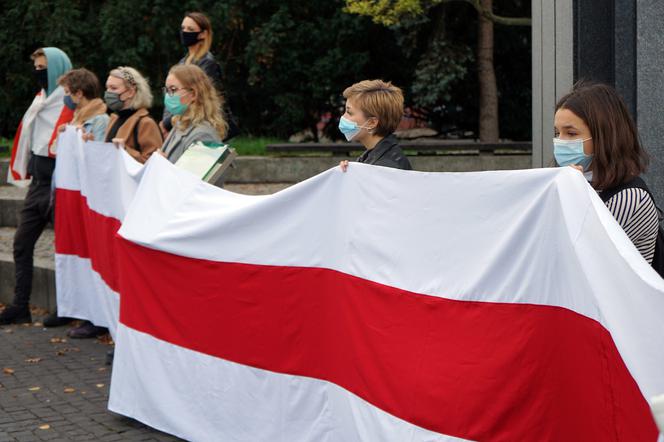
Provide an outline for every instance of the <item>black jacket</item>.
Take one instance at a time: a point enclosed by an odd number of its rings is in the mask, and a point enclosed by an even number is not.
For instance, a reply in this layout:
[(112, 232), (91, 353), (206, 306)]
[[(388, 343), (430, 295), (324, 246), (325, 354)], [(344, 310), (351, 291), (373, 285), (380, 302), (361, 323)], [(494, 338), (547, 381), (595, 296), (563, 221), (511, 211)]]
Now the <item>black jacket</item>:
[(373, 149), (365, 151), (358, 159), (357, 161), (362, 163), (400, 169), (407, 170), (411, 170), (412, 168), (410, 163), (400, 147), (395, 136), (391, 134), (381, 140)]
[[(221, 67), (212, 54), (208, 52), (200, 59), (194, 62), (194, 64), (201, 68), (207, 75), (212, 81), (216, 89), (221, 93), (223, 93), (222, 86), (222, 74)], [(185, 55), (178, 63), (179, 65), (185, 64), (187, 58)]]

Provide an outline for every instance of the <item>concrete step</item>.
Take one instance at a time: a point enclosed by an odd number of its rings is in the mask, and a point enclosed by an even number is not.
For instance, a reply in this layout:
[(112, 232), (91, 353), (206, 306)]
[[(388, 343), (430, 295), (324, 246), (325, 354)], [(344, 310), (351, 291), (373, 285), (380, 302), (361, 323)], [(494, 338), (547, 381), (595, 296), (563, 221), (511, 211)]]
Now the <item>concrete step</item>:
[[(12, 301), (15, 286), (13, 252), (13, 240), (27, 189), (19, 189), (12, 186), (0, 186), (0, 222), (7, 223), (0, 228), (0, 303), (6, 304)], [(35, 250), (35, 268), (33, 276), (33, 287), (31, 301), (33, 305), (52, 311), (56, 307), (54, 261), (54, 231), (49, 228), (44, 231), (37, 243)], [(271, 183), (269, 184), (227, 184), (226, 189), (234, 192), (251, 195), (261, 195), (274, 193), (287, 187), (292, 183)]]
[[(273, 156), (241, 156), (236, 159), (235, 166), (227, 172), (226, 182), (242, 184), (255, 183), (293, 183), (305, 180), (339, 164), (341, 160), (355, 159), (347, 156), (329, 156), (318, 155), (314, 156), (281, 157)], [(415, 170), (434, 172), (460, 172), (471, 171), (524, 169), (532, 167), (531, 155), (505, 154), (478, 154), (472, 151), (447, 155), (431, 156), (408, 156)], [(0, 159), (0, 186), (5, 185), (7, 181), (8, 159)]]
[[(54, 248), (53, 244), (54, 234), (52, 229), (46, 229), (36, 244), (35, 253), (32, 296), (31, 300), (32, 304), (51, 311), (56, 307), (55, 298)], [(13, 298), (15, 282), (14, 276), (13, 241), (16, 229), (9, 227), (0, 227), (0, 303), (6, 304), (11, 302)]]

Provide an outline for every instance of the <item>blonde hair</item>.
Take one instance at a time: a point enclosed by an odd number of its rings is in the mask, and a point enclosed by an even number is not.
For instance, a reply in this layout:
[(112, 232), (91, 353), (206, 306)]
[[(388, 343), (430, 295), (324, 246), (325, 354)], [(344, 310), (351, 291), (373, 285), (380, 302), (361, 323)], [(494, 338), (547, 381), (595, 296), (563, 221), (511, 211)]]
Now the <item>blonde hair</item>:
[(213, 34), (211, 23), (207, 16), (199, 12), (189, 12), (184, 15), (193, 20), (199, 27), (203, 31), (207, 31), (206, 37), (198, 43), (198, 49), (193, 53), (186, 56), (185, 64), (189, 64), (194, 63), (203, 58), (209, 51), (211, 47)]
[(377, 135), (386, 136), (390, 134), (396, 130), (403, 116), (404, 97), (401, 89), (395, 86), (390, 82), (385, 82), (381, 80), (365, 80), (354, 84), (344, 90), (343, 95), (346, 100), (351, 101), (353, 105), (358, 107), (364, 113), (367, 118), (374, 117), (378, 119), (378, 124), (375, 131)]
[(176, 65), (170, 69), (169, 74), (175, 76), (182, 84), (183, 88), (188, 89), (195, 93), (195, 98), (188, 106), (186, 111), (180, 116), (176, 118), (181, 128), (185, 129), (192, 125), (196, 125), (206, 122), (210, 123), (217, 131), (221, 139), (225, 138), (228, 129), (228, 125), (224, 118), (222, 110), (223, 104), (223, 98), (217, 91), (209, 78), (202, 69), (195, 65)]
[(129, 102), (129, 106), (134, 109), (151, 108), (154, 99), (147, 80), (135, 69), (131, 67), (121, 66), (112, 70), (108, 75), (121, 79), (126, 87), (135, 90), (135, 94)]
[(39, 57), (42, 56), (47, 57), (43, 48), (40, 48), (36, 50), (31, 54), (31, 60), (35, 61), (34, 60)]

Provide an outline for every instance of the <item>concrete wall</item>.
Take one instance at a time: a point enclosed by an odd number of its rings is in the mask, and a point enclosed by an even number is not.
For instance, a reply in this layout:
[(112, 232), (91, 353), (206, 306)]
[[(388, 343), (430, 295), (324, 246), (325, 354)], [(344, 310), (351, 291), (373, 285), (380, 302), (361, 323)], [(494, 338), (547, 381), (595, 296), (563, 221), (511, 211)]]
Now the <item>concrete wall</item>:
[(664, 0), (637, 0), (636, 5), (637, 40), (636, 57), (637, 101), (636, 105), (637, 113), (637, 123), (641, 138), (644, 145), (651, 155), (651, 167), (646, 177), (647, 181), (653, 192), (660, 207), (664, 209)]
[(533, 167), (548, 166), (552, 160), (553, 112), (557, 99), (571, 87), (575, 81), (582, 79), (604, 82), (613, 85), (622, 97), (636, 122), (644, 145), (651, 155), (651, 168), (645, 177), (660, 206), (664, 207), (664, 120), (662, 110), (664, 99), (664, 1), (660, 0), (532, 0), (533, 82)]
[(573, 0), (532, 0), (532, 45), (533, 79), (532, 83), (533, 133), (532, 167), (546, 167), (551, 165), (553, 160), (553, 152), (552, 139), (554, 135), (553, 122), (555, 102), (569, 90), (573, 83), (574, 60), (573, 51)]
[[(250, 157), (238, 157), (235, 167), (228, 173), (226, 181), (230, 183), (258, 183), (263, 182), (282, 183), (298, 182), (309, 178), (339, 164), (339, 162), (347, 157)], [(463, 172), (468, 171), (525, 169), (531, 167), (531, 155), (503, 155), (481, 154), (477, 155), (414, 156), (409, 158), (415, 170), (437, 172)]]

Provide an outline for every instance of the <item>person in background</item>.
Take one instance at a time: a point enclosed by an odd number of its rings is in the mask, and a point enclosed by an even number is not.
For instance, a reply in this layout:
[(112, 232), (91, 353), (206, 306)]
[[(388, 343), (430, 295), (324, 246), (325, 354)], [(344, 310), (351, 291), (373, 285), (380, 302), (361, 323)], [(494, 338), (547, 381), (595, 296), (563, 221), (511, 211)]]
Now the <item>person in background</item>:
[(186, 150), (195, 142), (209, 142), (220, 143), (226, 135), (228, 126), (222, 113), (223, 98), (218, 94), (208, 76), (197, 65), (176, 65), (169, 71), (164, 89), (164, 106), (173, 117), (173, 127), (162, 148), (163, 155), (174, 164)]
[[(339, 128), (348, 141), (358, 141), (367, 149), (357, 160), (362, 163), (408, 170), (412, 169), (411, 164), (400, 147), (394, 133), (403, 115), (403, 94), (400, 88), (381, 80), (365, 80), (348, 87), (343, 94), (346, 99), (346, 111), (340, 119)], [(348, 161), (341, 161), (340, 166), (345, 173), (348, 166)]]
[(149, 114), (148, 109), (152, 106), (153, 98), (147, 81), (136, 69), (129, 67), (118, 67), (110, 72), (106, 82), (105, 103), (112, 112), (104, 138), (106, 142), (114, 142), (123, 146), (130, 155), (139, 162), (144, 163), (150, 155), (159, 149), (163, 142), (162, 135), (157, 123)]
[[(0, 325), (16, 323), (26, 323), (32, 321), (29, 305), (32, 290), (33, 262), (35, 244), (48, 223), (53, 221), (53, 209), (51, 197), (51, 184), (55, 163), (55, 144), (59, 127), (71, 121), (75, 112), (64, 104), (65, 92), (56, 81), (73, 67), (66, 53), (56, 47), (47, 47), (36, 50), (31, 57), (35, 68), (34, 72), (39, 91), (23, 117), (16, 134), (14, 141), (8, 176), (9, 183), (21, 186), (30, 184), (20, 216), (19, 224), (14, 237), (13, 251), (15, 266), (15, 291), (13, 301), (0, 314)], [(55, 311), (44, 320), (44, 327), (64, 325), (72, 320), (69, 318), (60, 318)]]
[(84, 134), (88, 134), (87, 140), (103, 141), (109, 120), (105, 103), (99, 98), (100, 90), (100, 84), (96, 75), (90, 71), (84, 68), (71, 70), (58, 79), (58, 84), (64, 89), (64, 104), (74, 112), (73, 120), (69, 123), (83, 128)]
[[(180, 37), (182, 45), (187, 49), (187, 54), (177, 63), (180, 65), (193, 64), (201, 68), (209, 78), (220, 96), (223, 96), (222, 73), (220, 66), (210, 51), (213, 34), (211, 23), (205, 14), (198, 12), (187, 12), (181, 23)], [(232, 138), (237, 135), (239, 131), (227, 103), (224, 103), (224, 108), (222, 111), (225, 119), (229, 125), (225, 140)], [(164, 138), (172, 128), (172, 116), (165, 108), (163, 118), (160, 125), (164, 132)]]
[(649, 161), (648, 155), (641, 145), (635, 125), (622, 99), (612, 87), (602, 84), (579, 83), (566, 95), (558, 101), (554, 118), (555, 136), (553, 140), (555, 160), (559, 166), (571, 166), (583, 173), (592, 186), (596, 190), (627, 235), (648, 263), (652, 265), (659, 226), (659, 214), (650, 192), (640, 176), (646, 171)]

